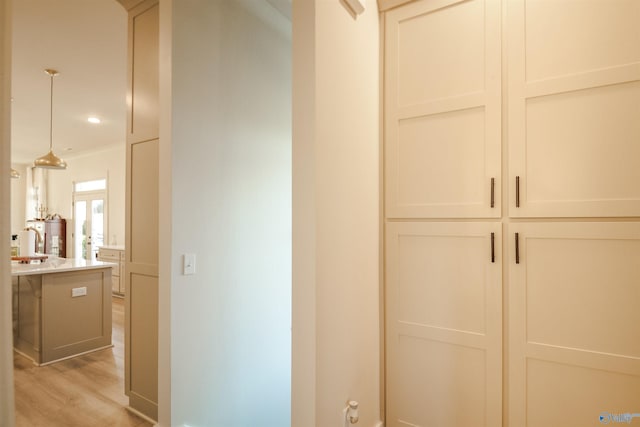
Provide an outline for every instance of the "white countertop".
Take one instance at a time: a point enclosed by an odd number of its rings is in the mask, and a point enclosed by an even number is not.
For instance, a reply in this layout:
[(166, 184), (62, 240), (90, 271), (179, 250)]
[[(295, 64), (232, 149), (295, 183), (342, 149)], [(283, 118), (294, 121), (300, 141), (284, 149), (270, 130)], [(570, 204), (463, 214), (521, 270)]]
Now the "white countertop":
[(12, 276), (35, 275), (83, 270), (98, 269), (108, 267), (114, 267), (119, 264), (94, 260), (89, 261), (82, 259), (75, 259), (51, 257), (44, 262), (37, 264), (21, 264), (16, 262), (12, 262), (11, 267)]

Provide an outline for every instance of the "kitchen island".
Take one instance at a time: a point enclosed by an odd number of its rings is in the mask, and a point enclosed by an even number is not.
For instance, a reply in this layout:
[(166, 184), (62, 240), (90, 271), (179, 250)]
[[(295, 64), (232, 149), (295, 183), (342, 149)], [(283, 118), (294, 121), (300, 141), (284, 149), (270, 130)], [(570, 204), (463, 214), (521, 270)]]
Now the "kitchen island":
[(113, 264), (105, 262), (51, 257), (41, 264), (24, 264), (12, 263), (13, 319), (14, 349), (32, 360), (38, 365), (43, 365), (112, 346), (111, 331), (111, 273)]

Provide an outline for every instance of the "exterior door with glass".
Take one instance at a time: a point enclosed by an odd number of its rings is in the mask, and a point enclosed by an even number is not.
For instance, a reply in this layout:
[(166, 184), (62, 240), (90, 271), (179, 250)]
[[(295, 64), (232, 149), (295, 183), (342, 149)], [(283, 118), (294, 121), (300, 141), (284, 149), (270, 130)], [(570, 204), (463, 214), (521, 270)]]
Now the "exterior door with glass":
[(106, 225), (106, 199), (103, 191), (97, 192), (90, 192), (74, 195), (74, 257), (90, 260), (88, 259), (96, 259), (99, 247), (105, 244), (104, 238), (107, 234)]

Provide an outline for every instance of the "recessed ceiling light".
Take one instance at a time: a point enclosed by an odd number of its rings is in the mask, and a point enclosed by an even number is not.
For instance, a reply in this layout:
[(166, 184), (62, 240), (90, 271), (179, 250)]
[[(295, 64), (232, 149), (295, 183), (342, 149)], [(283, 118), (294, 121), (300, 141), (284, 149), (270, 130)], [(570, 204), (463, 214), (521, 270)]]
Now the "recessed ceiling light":
[(98, 124), (102, 121), (99, 118), (95, 117), (90, 117), (86, 120), (89, 122), (94, 124)]

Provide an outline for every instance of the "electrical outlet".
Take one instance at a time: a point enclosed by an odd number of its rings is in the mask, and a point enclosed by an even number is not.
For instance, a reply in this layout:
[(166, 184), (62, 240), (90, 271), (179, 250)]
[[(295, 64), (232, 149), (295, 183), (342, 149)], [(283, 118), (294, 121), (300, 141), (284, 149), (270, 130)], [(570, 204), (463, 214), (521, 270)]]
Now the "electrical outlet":
[(73, 297), (73, 298), (87, 295), (87, 287), (80, 287), (78, 288), (72, 288), (71, 296)]

